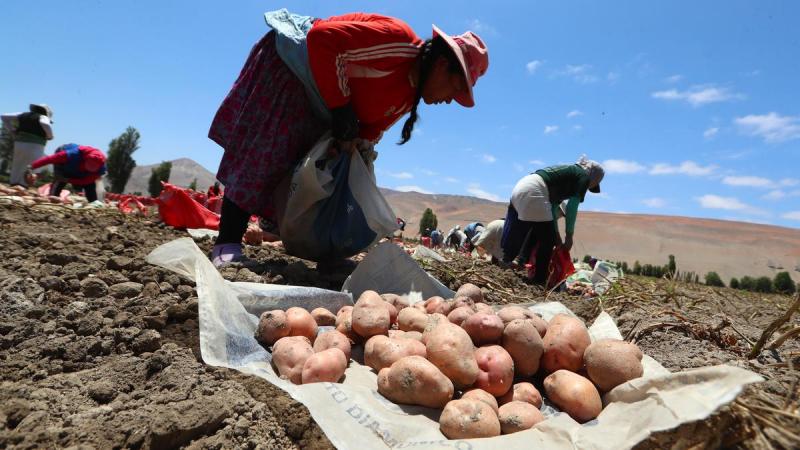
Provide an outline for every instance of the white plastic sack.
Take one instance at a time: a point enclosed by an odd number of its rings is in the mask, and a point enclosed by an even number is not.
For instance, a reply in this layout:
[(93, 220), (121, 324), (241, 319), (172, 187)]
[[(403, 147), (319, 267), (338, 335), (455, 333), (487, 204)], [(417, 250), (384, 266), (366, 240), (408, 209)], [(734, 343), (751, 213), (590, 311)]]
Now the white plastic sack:
[(351, 256), (375, 244), (382, 238), (390, 235), (397, 227), (396, 216), (376, 185), (371, 158), (365, 161), (360, 152), (356, 151), (348, 157), (345, 153), (332, 159), (328, 154), (332, 139), (327, 133), (312, 149), (293, 174), (289, 186), (285, 210), (279, 224), (281, 238), (288, 253), (306, 259), (319, 260)]
[[(648, 357), (644, 362), (644, 376), (619, 386), (603, 397), (607, 406), (597, 419), (582, 425), (549, 406), (544, 409), (547, 420), (524, 432), (485, 439), (449, 441), (441, 434), (437, 422), (439, 410), (394, 404), (377, 393), (376, 375), (367, 367), (352, 361), (342, 384), (320, 383), (297, 386), (279, 378), (270, 365), (271, 357), (252, 337), (258, 323), (256, 316), (249, 313), (240, 300), (251, 301), (247, 308), (256, 311), (277, 305), (269, 292), (283, 296), (284, 286), (273, 287), (226, 282), (190, 238), (183, 238), (158, 247), (148, 257), (148, 261), (195, 280), (199, 299), (200, 343), (203, 360), (210, 365), (226, 367), (264, 378), (307, 406), (312, 416), (333, 444), (340, 449), (386, 449), (391, 448), (505, 450), (538, 448), (557, 449), (627, 449), (644, 439), (652, 432), (674, 428), (680, 424), (706, 418), (721, 406), (732, 401), (746, 384), (761, 381), (761, 377), (744, 369), (728, 366), (716, 366), (672, 374)], [(621, 337), (610, 316), (603, 312), (589, 329), (593, 340), (605, 337)], [(559, 312), (570, 313), (561, 303), (532, 304), (531, 309), (548, 318)], [(371, 264), (379, 264), (383, 256), (396, 259), (387, 268), (399, 266), (401, 257), (382, 244)], [(294, 297), (293, 304), (309, 308), (317, 304), (324, 294), (308, 292), (308, 298)], [(365, 284), (361, 277), (373, 275), (370, 271), (355, 272), (350, 282), (356, 285)], [(411, 277), (412, 283), (424, 283)], [(389, 276), (383, 278), (396, 284)], [(282, 302), (283, 308), (291, 302)]]

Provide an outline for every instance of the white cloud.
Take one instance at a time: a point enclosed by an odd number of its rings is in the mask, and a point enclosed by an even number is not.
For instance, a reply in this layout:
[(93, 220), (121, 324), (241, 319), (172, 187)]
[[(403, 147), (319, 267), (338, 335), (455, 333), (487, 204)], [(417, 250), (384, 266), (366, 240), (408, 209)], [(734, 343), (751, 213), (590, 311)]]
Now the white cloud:
[(572, 127), (574, 131), (581, 131), (583, 128), (583, 126), (581, 125), (575, 125)]
[(522, 172), (524, 171), (524, 167), (523, 165), (518, 163), (514, 163), (513, 165), (514, 169), (518, 172)]
[(629, 174), (641, 172), (646, 169), (646, 167), (634, 161), (615, 159), (611, 159), (603, 161), (602, 165), (606, 173), (613, 174)]
[(444, 181), (451, 183), (457, 183), (460, 181), (456, 178), (452, 177), (446, 177), (445, 176)]
[(547, 134), (551, 134), (555, 132), (559, 129), (559, 126), (555, 125), (546, 125), (544, 128), (543, 133), (547, 135)]
[(732, 186), (740, 186), (764, 188), (769, 188), (775, 186), (772, 180), (763, 177), (753, 176), (725, 176), (722, 181), (724, 184)]
[(572, 118), (584, 115), (584, 113), (579, 110), (573, 110), (569, 112), (568, 112), (566, 116), (568, 118)]
[(500, 201), (500, 197), (494, 194), (488, 192), (480, 188), (480, 185), (476, 183), (472, 183), (467, 187), (467, 192), (471, 194), (476, 197), (492, 201)]
[(430, 192), (418, 186), (414, 185), (401, 185), (403, 186), (398, 186), (394, 188), (395, 190), (403, 192), (416, 192), (424, 194), (432, 194), (432, 192)]
[(787, 195), (784, 191), (780, 190), (772, 190), (760, 198), (770, 201), (775, 201), (780, 200), (786, 197)]
[(482, 157), (483, 161), (487, 163), (492, 163), (496, 162), (496, 157), (490, 154), (483, 154)]
[(701, 207), (711, 209), (736, 210), (744, 210), (749, 208), (749, 206), (734, 197), (724, 197), (711, 194), (707, 194), (695, 199), (700, 203)]
[(694, 107), (697, 107), (712, 103), (721, 102), (744, 98), (741, 94), (731, 92), (728, 88), (721, 87), (717, 87), (713, 85), (701, 85), (693, 86), (685, 91), (681, 91), (674, 89), (653, 92), (651, 96), (657, 99), (674, 101), (677, 100), (686, 101)]
[(477, 34), (491, 36), (496, 36), (498, 33), (494, 27), (478, 19), (471, 19), (467, 24), (468, 29), (477, 33)]
[(717, 165), (701, 166), (692, 161), (685, 161), (676, 166), (664, 163), (658, 163), (653, 165), (648, 174), (655, 175), (661, 175), (680, 174), (692, 176), (702, 176), (709, 175), (717, 169)]
[(800, 211), (791, 211), (782, 215), (781, 217), (785, 219), (794, 220), (800, 221)]
[(620, 74), (617, 72), (612, 71), (607, 74), (606, 78), (609, 83), (614, 83), (620, 78)]
[(703, 134), (704, 139), (710, 139), (714, 137), (719, 131), (719, 127), (713, 127), (706, 129)]
[(653, 197), (655, 198), (651, 198), (645, 199), (641, 202), (645, 205), (652, 208), (661, 208), (665, 206), (667, 202), (663, 199), (657, 197)]
[(421, 173), (424, 175), (429, 176), (434, 176), (438, 174), (437, 172), (427, 169), (421, 169), (420, 172)]
[(664, 79), (665, 82), (670, 83), (676, 83), (682, 80), (683, 78), (683, 76), (679, 74), (675, 74)]
[(584, 84), (590, 84), (598, 81), (598, 77), (589, 73), (592, 67), (592, 66), (588, 64), (571, 65), (567, 64), (563, 69), (555, 71), (553, 75), (572, 78), (576, 82)]
[(529, 74), (532, 75), (536, 73), (543, 63), (542, 61), (538, 60), (532, 60), (526, 64), (526, 69)]
[(545, 164), (545, 162), (541, 160), (536, 159), (534, 160), (530, 160), (529, 163), (530, 164), (534, 166), (544, 166)]
[(739, 128), (742, 133), (752, 136), (757, 136), (763, 138), (766, 143), (778, 143), (800, 138), (800, 117), (782, 116), (774, 112), (763, 115), (748, 115), (743, 117), (735, 118), (734, 122)]
[(398, 173), (389, 173), (388, 175), (395, 178), (402, 179), (409, 179), (414, 178), (414, 175), (408, 172), (400, 172)]
[(796, 186), (800, 184), (800, 180), (792, 178), (785, 178), (779, 181), (781, 186)]

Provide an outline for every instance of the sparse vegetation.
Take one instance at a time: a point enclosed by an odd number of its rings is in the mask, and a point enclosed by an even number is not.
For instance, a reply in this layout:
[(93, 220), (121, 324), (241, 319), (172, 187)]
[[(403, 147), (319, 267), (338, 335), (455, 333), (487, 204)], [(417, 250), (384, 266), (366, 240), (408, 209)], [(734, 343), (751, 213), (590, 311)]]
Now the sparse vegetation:
[(431, 208), (426, 208), (424, 212), (420, 221), (419, 230), (419, 234), (425, 237), (429, 237), (431, 231), (437, 228), (438, 224), (438, 221), (436, 216), (433, 212)]
[(152, 197), (157, 197), (161, 193), (162, 187), (162, 182), (168, 182), (172, 166), (172, 162), (163, 162), (157, 167), (152, 169), (151, 176), (148, 183), (148, 191)]
[(122, 193), (124, 190), (133, 170), (136, 166), (136, 161), (132, 158), (132, 154), (139, 148), (140, 133), (134, 128), (129, 126), (120, 136), (112, 140), (109, 145), (106, 164), (108, 172), (107, 176), (111, 184), (109, 191), (115, 193)]

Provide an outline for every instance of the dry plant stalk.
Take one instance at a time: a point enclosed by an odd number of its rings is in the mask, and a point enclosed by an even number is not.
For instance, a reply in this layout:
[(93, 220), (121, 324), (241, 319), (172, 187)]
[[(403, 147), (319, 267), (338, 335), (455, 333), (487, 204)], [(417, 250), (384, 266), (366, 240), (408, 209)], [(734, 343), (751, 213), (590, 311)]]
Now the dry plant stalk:
[(747, 357), (750, 359), (754, 358), (759, 354), (766, 343), (777, 330), (791, 319), (792, 315), (800, 308), (800, 294), (799, 292), (794, 302), (783, 315), (772, 322), (764, 331)]

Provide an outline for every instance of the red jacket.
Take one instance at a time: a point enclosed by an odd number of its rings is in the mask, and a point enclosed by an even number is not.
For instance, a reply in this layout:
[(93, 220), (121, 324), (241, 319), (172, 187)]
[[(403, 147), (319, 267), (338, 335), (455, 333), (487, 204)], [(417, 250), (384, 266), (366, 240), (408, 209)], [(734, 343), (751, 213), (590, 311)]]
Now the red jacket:
[[(67, 182), (74, 185), (84, 185), (93, 183), (105, 173), (105, 165), (106, 157), (100, 150), (89, 146), (78, 146), (80, 157), (77, 166), (78, 172), (81, 172), (83, 176), (75, 177), (70, 176), (70, 172), (66, 171)], [(52, 155), (43, 157), (38, 159), (31, 164), (31, 169), (36, 169), (43, 166), (52, 164), (57, 165), (67, 165), (69, 161), (68, 152), (61, 150), (63, 145)]]
[(359, 120), (361, 138), (377, 141), (385, 130), (389, 128), (412, 108), (417, 89), (411, 84), (409, 75), (423, 42), (405, 22), (395, 18), (374, 14), (354, 13), (315, 21), (307, 36), (307, 42), (310, 67), (321, 96), (330, 109), (351, 104)]

